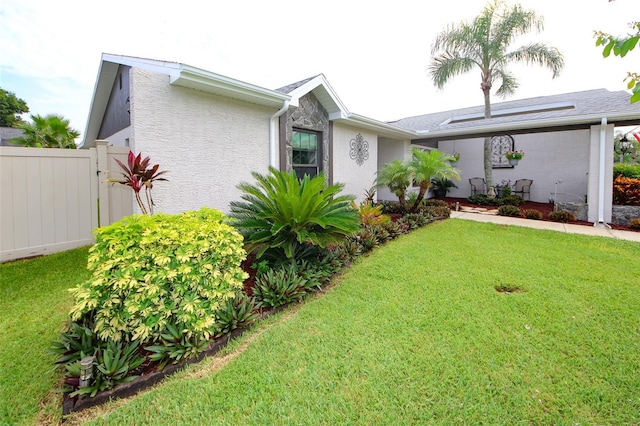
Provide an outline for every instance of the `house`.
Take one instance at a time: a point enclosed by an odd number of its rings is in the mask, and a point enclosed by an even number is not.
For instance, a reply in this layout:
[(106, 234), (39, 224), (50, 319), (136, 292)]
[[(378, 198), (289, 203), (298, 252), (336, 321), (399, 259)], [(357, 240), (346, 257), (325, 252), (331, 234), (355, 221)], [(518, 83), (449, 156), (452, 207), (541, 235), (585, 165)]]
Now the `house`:
[[(492, 137), (493, 183), (526, 179), (533, 179), (530, 197), (532, 201), (547, 202), (551, 200), (588, 204), (587, 220), (596, 223), (611, 223), (613, 146), (615, 127), (640, 125), (640, 104), (629, 104), (629, 93), (623, 91), (611, 92), (604, 89), (593, 90), (497, 103), (492, 105), (492, 118), (484, 119), (484, 106), (480, 106), (401, 119), (390, 124), (415, 132), (418, 136), (412, 139), (412, 144), (439, 149), (452, 154), (456, 152), (462, 154), (457, 166), (461, 173), (461, 184), (449, 194), (454, 197), (466, 197), (470, 195), (470, 186), (465, 184), (469, 178), (484, 176), (483, 160), (483, 137)], [(525, 157), (515, 166), (509, 165), (504, 153), (513, 150), (525, 151)]]
[(352, 113), (344, 105), (322, 74), (276, 90), (267, 89), (183, 64), (105, 54), (102, 58), (84, 138), (80, 148), (94, 147), (96, 140), (108, 140), (110, 144), (126, 146), (149, 157), (167, 171), (169, 181), (157, 184), (152, 193), (158, 210), (173, 213), (200, 208), (204, 205), (228, 212), (230, 202), (240, 199), (241, 192), (235, 187), (242, 181), (253, 182), (252, 172), (266, 173), (269, 166), (314, 175), (323, 171), (331, 182), (345, 183), (345, 192), (364, 198), (364, 191), (372, 186), (379, 166), (378, 152), (384, 148), (400, 157), (410, 152), (410, 140), (416, 136), (414, 132)]
[[(482, 107), (477, 107), (407, 118), (388, 123), (379, 121), (350, 112), (322, 74), (275, 90), (267, 89), (184, 64), (103, 53), (81, 149), (94, 146), (96, 140), (107, 140), (110, 144), (124, 146), (148, 156), (164, 170), (169, 170), (168, 179), (155, 187), (153, 195), (158, 210), (174, 213), (206, 206), (228, 211), (230, 201), (239, 200), (238, 182), (252, 182), (251, 172), (265, 173), (269, 166), (314, 175), (323, 171), (331, 182), (345, 183), (345, 191), (362, 200), (366, 189), (371, 187), (379, 169), (390, 160), (410, 158), (412, 147), (462, 153), (458, 166), (463, 176), (453, 196), (465, 197), (469, 195), (468, 177), (483, 176), (482, 139), (486, 135), (494, 137), (494, 181), (529, 178), (534, 180), (531, 195), (533, 201), (547, 202), (552, 192), (588, 201), (589, 221), (601, 223), (611, 221), (611, 186), (614, 126), (640, 124), (640, 106), (629, 105), (627, 93), (598, 90), (494, 104), (492, 119), (482, 120)], [(525, 157), (516, 168), (504, 164), (506, 148), (526, 151)], [(378, 199), (395, 199), (387, 189), (378, 190)]]
[(0, 127), (0, 146), (15, 146), (10, 143), (11, 139), (19, 137), (23, 135), (24, 130), (16, 128)]

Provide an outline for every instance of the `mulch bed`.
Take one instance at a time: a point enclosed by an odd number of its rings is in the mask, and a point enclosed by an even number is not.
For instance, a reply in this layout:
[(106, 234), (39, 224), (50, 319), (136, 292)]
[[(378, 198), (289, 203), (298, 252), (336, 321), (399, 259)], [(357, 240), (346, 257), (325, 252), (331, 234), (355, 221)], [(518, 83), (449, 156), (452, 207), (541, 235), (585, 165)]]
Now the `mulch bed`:
[[(552, 221), (549, 218), (549, 213), (553, 211), (554, 207), (553, 203), (542, 203), (529, 201), (525, 201), (520, 207), (521, 210), (531, 209), (540, 211), (543, 215), (542, 221)], [(459, 203), (459, 206), (472, 207), (479, 207), (491, 209), (498, 209), (494, 206), (481, 206), (471, 203), (465, 198), (456, 198), (449, 197), (443, 198), (451, 207), (454, 211), (456, 203)], [(627, 226), (622, 225), (608, 224), (611, 228), (616, 230), (633, 231), (632, 229)], [(576, 221), (570, 223), (573, 224), (593, 227), (593, 223), (586, 221)]]

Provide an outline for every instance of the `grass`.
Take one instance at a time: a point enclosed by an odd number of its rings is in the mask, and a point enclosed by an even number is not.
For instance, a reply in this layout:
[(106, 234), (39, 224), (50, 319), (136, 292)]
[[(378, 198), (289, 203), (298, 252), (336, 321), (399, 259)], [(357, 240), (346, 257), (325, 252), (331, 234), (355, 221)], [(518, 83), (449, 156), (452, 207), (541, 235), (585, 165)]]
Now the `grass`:
[[(637, 243), (602, 238), (447, 219), (385, 245), (347, 271), (327, 293), (266, 321), (222, 354), (191, 367), (153, 389), (135, 397), (70, 417), (70, 423), (113, 424), (496, 424), (631, 424), (640, 422), (640, 260)], [(53, 335), (61, 321), (44, 327)], [(49, 369), (44, 358), (35, 375)], [(518, 288), (518, 292), (498, 292), (496, 288)], [(24, 407), (38, 406), (38, 396), (28, 404)]]
[(47, 353), (51, 342), (56, 340), (65, 322), (67, 313), (73, 303), (67, 289), (88, 278), (89, 274), (86, 269), (87, 259), (87, 247), (29, 260), (0, 264), (0, 349), (0, 424), (9, 424), (33, 423), (42, 402), (52, 398), (60, 402), (60, 397), (50, 392), (55, 386), (60, 375), (52, 369), (53, 357)]

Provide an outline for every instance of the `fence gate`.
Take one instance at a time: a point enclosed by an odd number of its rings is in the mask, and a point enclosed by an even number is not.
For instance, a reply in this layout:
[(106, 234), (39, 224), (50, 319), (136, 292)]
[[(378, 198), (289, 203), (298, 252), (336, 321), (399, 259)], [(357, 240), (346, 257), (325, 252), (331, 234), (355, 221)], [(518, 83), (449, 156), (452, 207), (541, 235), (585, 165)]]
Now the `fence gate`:
[(62, 251), (94, 243), (92, 230), (101, 225), (106, 225), (133, 213), (133, 197), (130, 189), (121, 185), (115, 185), (103, 182), (111, 173), (119, 169), (113, 158), (125, 162), (129, 148), (107, 146), (107, 141), (97, 142), (97, 147), (87, 150), (80, 150), (45, 148), (0, 147), (0, 262)]

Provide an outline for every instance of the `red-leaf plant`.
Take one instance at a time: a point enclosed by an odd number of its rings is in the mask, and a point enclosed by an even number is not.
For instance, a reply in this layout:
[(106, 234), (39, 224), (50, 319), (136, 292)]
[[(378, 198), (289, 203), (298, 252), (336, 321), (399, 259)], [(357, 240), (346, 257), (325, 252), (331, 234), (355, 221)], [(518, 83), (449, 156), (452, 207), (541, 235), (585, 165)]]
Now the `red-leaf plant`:
[[(166, 178), (158, 177), (168, 172), (166, 171), (158, 172), (159, 164), (149, 167), (150, 158), (148, 156), (143, 159), (141, 152), (136, 156), (131, 150), (128, 155), (128, 164), (124, 165), (120, 160), (114, 159), (125, 172), (121, 172), (123, 179), (109, 178), (105, 182), (114, 182), (129, 186), (133, 189), (137, 201), (143, 214), (152, 214), (152, 206), (154, 205), (149, 193), (153, 186), (153, 181), (166, 181)], [(147, 205), (144, 204), (140, 194), (143, 187), (145, 189), (145, 193)]]

